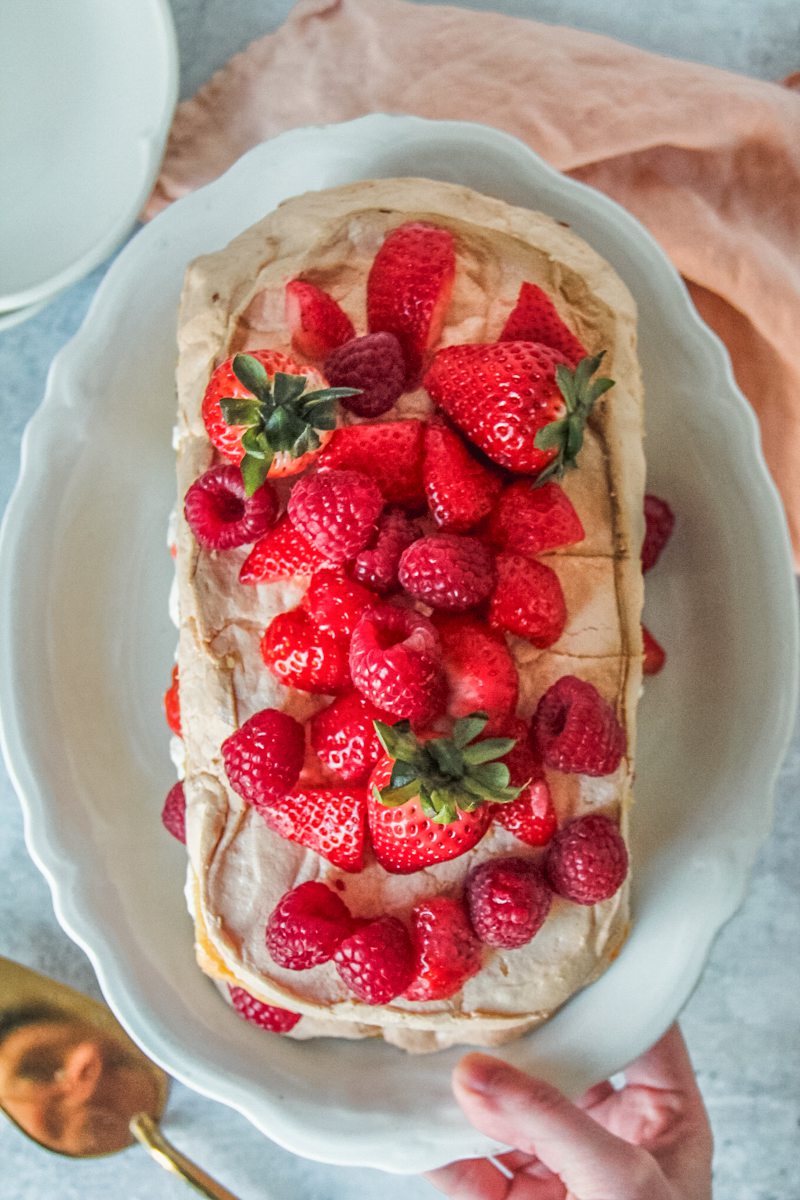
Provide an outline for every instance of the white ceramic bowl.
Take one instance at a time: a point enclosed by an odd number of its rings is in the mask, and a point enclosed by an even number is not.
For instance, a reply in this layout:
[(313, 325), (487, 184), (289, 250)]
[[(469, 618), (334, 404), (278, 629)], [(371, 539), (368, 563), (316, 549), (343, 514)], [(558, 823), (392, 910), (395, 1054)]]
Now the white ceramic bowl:
[(138, 234), (113, 264), (80, 331), (53, 364), (45, 399), (25, 434), (22, 471), (0, 541), (2, 731), (9, 768), (24, 805), (29, 850), (49, 881), (59, 921), (90, 956), (107, 999), (131, 1033), (166, 1069), (197, 1090), (231, 1105), (289, 1150), (318, 1160), (411, 1172), (497, 1148), (466, 1125), (450, 1096), (449, 1075), (457, 1050), (415, 1059), (381, 1043), (294, 1042), (250, 1028), (231, 1011), (194, 964), (191, 925), (183, 904), (184, 851), (162, 832), (158, 812), (172, 777), (161, 705), (176, 638), (166, 613), (171, 567), (164, 527), (175, 496), (172, 449), (176, 309), (184, 268), (192, 256), (218, 248), (289, 195), (363, 178), (411, 174), (450, 179), (567, 220), (616, 266), (639, 302), (641, 355), (646, 383), (650, 489), (668, 498), (679, 516), (674, 541), (647, 582), (647, 621), (669, 649), (667, 670), (648, 682), (641, 707), (641, 740), (634, 831), (634, 931), (617, 963), (544, 1027), (504, 1050), (501, 1056), (551, 1078), (573, 1093), (619, 1069), (670, 1025), (698, 979), (712, 938), (742, 899), (751, 863), (770, 826), (772, 787), (789, 735), (796, 692), (797, 636), (792, 568), (781, 508), (760, 455), (756, 422), (733, 382), (726, 353), (696, 315), (678, 277), (643, 228), (607, 198), (559, 175), (516, 140), (480, 126), (376, 115), (338, 126), (294, 130), (250, 152), (222, 179), (174, 205)]
[(131, 229), (157, 175), (177, 96), (177, 48), (168, 0), (2, 0), (0, 18), (0, 312), (18, 311), (55, 295), (103, 261)]

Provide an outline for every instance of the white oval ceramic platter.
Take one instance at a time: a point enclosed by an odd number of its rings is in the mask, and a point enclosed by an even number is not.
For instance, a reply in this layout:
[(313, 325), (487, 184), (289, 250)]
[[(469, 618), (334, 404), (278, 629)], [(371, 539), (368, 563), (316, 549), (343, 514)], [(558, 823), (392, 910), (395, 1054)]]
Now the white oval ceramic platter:
[(100, 264), (130, 231), (153, 185), (171, 123), (178, 87), (178, 56), (169, 0), (18, 0), (3, 0), (0, 10), (0, 156), (3, 166), (0, 188), (0, 311), (24, 320), (41, 304)]
[(655, 1040), (677, 1015), (698, 979), (713, 937), (742, 899), (756, 851), (770, 829), (772, 785), (789, 736), (796, 695), (797, 627), (790, 551), (780, 504), (761, 457), (756, 422), (733, 382), (727, 354), (698, 318), (674, 269), (635, 220), (607, 198), (556, 173), (517, 140), (481, 126), (375, 114), (343, 125), (293, 130), (249, 152), (223, 178), (173, 205), (136, 236), (111, 266), (81, 330), (53, 363), (45, 398), (25, 434), (21, 477), (7, 514), (0, 545), (2, 601), (2, 729), (8, 765), (24, 806), (29, 850), (50, 883), (58, 919), (91, 958), (106, 997), (132, 1035), (168, 1071), (197, 1090), (238, 1109), (268, 1136), (299, 1155), (330, 1162), (412, 1172), (498, 1148), (467, 1125), (450, 1096), (449, 1075), (459, 1050), (416, 1058), (378, 1042), (295, 1042), (251, 1028), (230, 1009), (194, 964), (191, 926), (183, 901), (184, 851), (162, 829), (158, 813), (173, 776), (161, 708), (176, 639), (166, 611), (172, 566), (165, 544), (166, 519), (174, 501), (173, 426), (176, 311), (184, 269), (193, 256), (219, 248), (290, 195), (366, 178), (413, 174), (455, 181), (567, 221), (618, 269), (639, 302), (641, 356), (646, 386), (649, 489), (667, 498), (678, 515), (675, 537), (647, 582), (646, 622), (669, 650), (664, 674), (647, 681), (643, 699), (633, 840), (635, 925), (623, 953), (608, 972), (542, 1028), (498, 1053), (575, 1093), (616, 1071)]

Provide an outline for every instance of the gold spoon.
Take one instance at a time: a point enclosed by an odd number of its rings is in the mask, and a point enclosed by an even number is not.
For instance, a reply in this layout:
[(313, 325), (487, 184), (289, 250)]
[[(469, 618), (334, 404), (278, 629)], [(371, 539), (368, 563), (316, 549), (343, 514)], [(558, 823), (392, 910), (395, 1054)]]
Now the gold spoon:
[(143, 1054), (104, 1005), (60, 983), (0, 956), (0, 1107), (21, 1131), (46, 1149), (73, 1157), (99, 1157), (124, 1149), (138, 1140), (158, 1164), (176, 1174), (210, 1200), (238, 1199), (172, 1146), (157, 1126), (166, 1105), (169, 1077)]

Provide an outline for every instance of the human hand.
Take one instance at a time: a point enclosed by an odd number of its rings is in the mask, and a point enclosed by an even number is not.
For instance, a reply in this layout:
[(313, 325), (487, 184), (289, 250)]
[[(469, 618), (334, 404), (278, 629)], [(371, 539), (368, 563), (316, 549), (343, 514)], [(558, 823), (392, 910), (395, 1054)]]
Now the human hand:
[[(468, 1053), (454, 1069), (453, 1086), (456, 1097), (470, 1123), (488, 1136), (516, 1149), (492, 1159), (462, 1160), (427, 1174), (431, 1183), (452, 1200), (711, 1200), (712, 1138), (709, 1123), (682, 1035), (674, 1025), (662, 1039), (625, 1070), (625, 1086), (617, 1092), (608, 1081), (595, 1086), (574, 1105), (553, 1087), (485, 1054)], [(504, 1164), (505, 1175), (494, 1163)]]

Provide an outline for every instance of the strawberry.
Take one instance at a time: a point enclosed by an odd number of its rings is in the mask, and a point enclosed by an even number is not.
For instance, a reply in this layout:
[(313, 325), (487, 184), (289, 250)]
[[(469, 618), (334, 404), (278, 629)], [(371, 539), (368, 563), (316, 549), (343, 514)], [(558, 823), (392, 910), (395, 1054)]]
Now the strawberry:
[(364, 865), (365, 799), (363, 790), (339, 786), (335, 787), (297, 787), (279, 800), (258, 809), (267, 824), (282, 837), (311, 849), (342, 870), (355, 873), (361, 871)]
[(495, 947), (512, 949), (528, 943), (543, 925), (552, 904), (552, 893), (539, 867), (530, 860), (516, 857), (489, 859), (473, 869), (467, 877), (465, 888), (471, 923), (480, 940)]
[(542, 344), (560, 353), (570, 367), (575, 368), (580, 360), (587, 356), (587, 351), (563, 321), (549, 296), (539, 286), (523, 281), (514, 308), (510, 314), (500, 335), (500, 341), (527, 341)]
[(353, 390), (328, 388), (324, 377), (312, 367), (301, 366), (280, 352), (267, 349), (236, 355), (223, 361), (213, 372), (202, 400), (202, 417), (211, 442), (227, 461), (240, 465), (247, 495), (252, 495), (266, 478), (299, 473), (310, 463), (336, 426), (335, 401)]
[(356, 557), (351, 569), (354, 577), (382, 595), (389, 593), (398, 586), (398, 571), (400, 559), (403, 553), (420, 535), (420, 527), (400, 507), (390, 507), (383, 511), (378, 520), (376, 532), (367, 545)]
[(496, 557), (497, 583), (490, 602), (488, 618), (490, 626), (497, 630), (509, 632), (529, 641), (538, 648), (545, 648), (555, 643), (563, 632), (567, 617), (565, 601), (560, 581), (555, 571), (542, 562), (515, 554), (503, 553)]
[(437, 896), (422, 901), (412, 909), (412, 939), (415, 955), (413, 980), (403, 994), (407, 1000), (426, 1001), (449, 998), (462, 989), (467, 980), (477, 974), (481, 966), (481, 946), (471, 927), (463, 904), (458, 898)]
[(642, 628), (643, 646), (643, 674), (648, 675), (656, 675), (663, 669), (666, 659), (666, 651), (643, 624)]
[(161, 819), (166, 830), (181, 843), (186, 844), (186, 805), (184, 787), (182, 782), (178, 781), (167, 794), (162, 808)]
[(295, 528), (322, 554), (331, 562), (339, 564), (352, 558), (365, 547), (377, 528), (377, 520), (383, 508), (383, 498), (377, 484), (368, 475), (356, 470), (331, 469), (304, 476), (293, 487), (287, 506), (287, 513)]
[(235, 465), (218, 464), (207, 471), (190, 486), (184, 498), (184, 516), (198, 543), (207, 550), (225, 550), (256, 541), (274, 526), (280, 506), (277, 495), (269, 483), (265, 482), (250, 495), (246, 494), (241, 472)]
[(403, 992), (411, 980), (414, 968), (414, 955), (409, 935), (401, 921), (397, 917), (384, 916), (365, 923), (340, 944), (332, 957), (339, 975), (353, 993), (365, 1003), (375, 1005), (386, 1004)]
[(375, 720), (391, 721), (391, 717), (373, 705), (358, 692), (350, 692), (334, 700), (325, 708), (316, 713), (310, 723), (310, 744), (320, 760), (326, 767), (351, 784), (364, 782), (383, 752), (374, 724)]
[(575, 819), (562, 828), (550, 844), (545, 859), (545, 869), (550, 884), (558, 895), (579, 904), (592, 905), (608, 899), (616, 893), (626, 877), (628, 869), (628, 855), (625, 842), (616, 823), (603, 813), (591, 813)]
[(613, 384), (609, 379), (591, 379), (603, 356), (582, 359), (575, 371), (565, 365), (563, 354), (528, 340), (484, 344), (455, 344), (436, 352), (423, 383), (436, 403), (475, 445), (497, 464), (520, 474), (537, 474), (539, 481), (561, 474), (567, 466), (574, 465), (582, 445), (584, 425), (595, 400)]
[(567, 674), (550, 686), (539, 701), (532, 723), (532, 739), (545, 764), (558, 771), (596, 776), (611, 774), (618, 768), (626, 749), (626, 735), (612, 707), (591, 683)]
[(172, 669), (170, 686), (164, 694), (164, 710), (168, 728), (178, 737), (182, 737), (179, 690), (179, 676), (178, 667), (175, 663)]
[(488, 598), (497, 582), (493, 556), (488, 548), (476, 538), (450, 533), (438, 533), (417, 539), (404, 551), (399, 563), (398, 576), (399, 583), (410, 596), (437, 610), (460, 611), (475, 607)]
[(586, 537), (583, 525), (567, 495), (560, 486), (551, 482), (534, 487), (526, 480), (518, 480), (502, 491), (487, 524), (487, 536), (495, 546), (529, 558), (555, 548), (580, 542)]
[(307, 881), (285, 893), (269, 917), (266, 928), (266, 945), (268, 953), (279, 966), (292, 970), (307, 969), (330, 960), (343, 940), (352, 934), (354, 923), (351, 914), (339, 895), (323, 883), (316, 881)]
[(324, 557), (293, 525), (285, 514), (272, 529), (255, 544), (240, 569), (239, 579), (242, 584), (254, 584), (282, 579), (310, 578), (320, 567), (331, 566)]
[(356, 470), (368, 475), (377, 483), (387, 503), (418, 507), (424, 505), (424, 490), (422, 480), (422, 464), (424, 425), (422, 421), (410, 419), (391, 422), (377, 422), (338, 428), (318, 459), (320, 469), (341, 468)]
[(441, 641), (444, 670), (449, 692), (447, 711), (452, 718), (466, 717), (471, 712), (482, 711), (488, 715), (489, 721), (485, 732), (495, 734), (501, 731), (510, 715), (515, 711), (518, 702), (519, 680), (515, 664), (502, 635), (488, 628), (485, 623), (471, 616), (438, 616), (433, 620)]
[(334, 349), (355, 336), (355, 331), (352, 321), (330, 295), (309, 281), (294, 279), (285, 284), (285, 318), (290, 331), (293, 349), (305, 357), (313, 359), (322, 359)]
[(367, 797), (367, 816), (375, 858), (389, 873), (408, 874), (435, 863), (450, 860), (472, 848), (483, 836), (491, 820), (490, 803), (517, 798), (518, 789), (509, 787), (509, 769), (497, 759), (510, 750), (513, 743), (510, 739), (479, 738), (487, 726), (484, 714), (474, 714), (455, 723), (451, 738), (427, 735), (417, 740), (406, 721), (390, 726), (376, 721), (376, 729), (387, 754), (374, 768)]
[(319, 628), (309, 613), (300, 606), (290, 611), (278, 614), (267, 627), (260, 644), (262, 658), (267, 666), (285, 686), (316, 694), (330, 694), (349, 689), (351, 685), (346, 642)]
[(401, 344), (391, 332), (377, 332), (350, 340), (329, 354), (325, 361), (325, 373), (331, 385), (358, 389), (357, 393), (341, 401), (343, 406), (360, 417), (370, 418), (379, 416), (391, 409), (404, 390), (405, 380), (405, 362)]
[(439, 527), (450, 532), (464, 532), (472, 528), (490, 512), (502, 487), (502, 480), (474, 458), (459, 435), (440, 422), (432, 422), (426, 426), (424, 439), (423, 482), (430, 512)]
[(552, 837), (557, 827), (557, 819), (549, 788), (545, 780), (541, 761), (530, 744), (528, 727), (524, 721), (515, 719), (510, 721), (505, 731), (506, 735), (516, 739), (515, 744), (502, 760), (509, 768), (509, 781), (512, 786), (523, 788), (518, 797), (513, 801), (492, 806), (492, 815), (496, 821), (521, 841), (536, 847), (546, 845)]
[(426, 617), (416, 611), (389, 604), (381, 604), (365, 612), (355, 629), (350, 643), (349, 660), (353, 683), (359, 692), (374, 704), (397, 717), (405, 718), (422, 725), (428, 723), (444, 709), (445, 693), (439, 638), (434, 627)]
[(233, 790), (247, 802), (257, 808), (267, 805), (285, 795), (296, 783), (303, 764), (305, 749), (304, 727), (288, 714), (276, 709), (265, 709), (256, 713), (222, 743), (221, 752), (228, 780)]
[(645, 533), (641, 554), (643, 572), (649, 571), (657, 562), (672, 534), (675, 520), (674, 514), (667, 502), (652, 494), (647, 494), (644, 499)]
[(261, 1002), (243, 988), (229, 984), (228, 989), (233, 1007), (244, 1019), (260, 1028), (277, 1033), (286, 1033), (296, 1025), (301, 1018), (300, 1014), (291, 1012), (283, 1008)]
[(340, 570), (326, 569), (315, 573), (302, 602), (319, 629), (348, 642), (364, 610), (377, 600), (375, 593), (351, 579)]
[(405, 357), (407, 382), (413, 385), (419, 373), (425, 353), (434, 345), (440, 336), (452, 292), (455, 273), (454, 237), (447, 229), (416, 221), (400, 225), (388, 234), (375, 257), (367, 279), (367, 317), (370, 332), (386, 331), (394, 334), (400, 342)]

